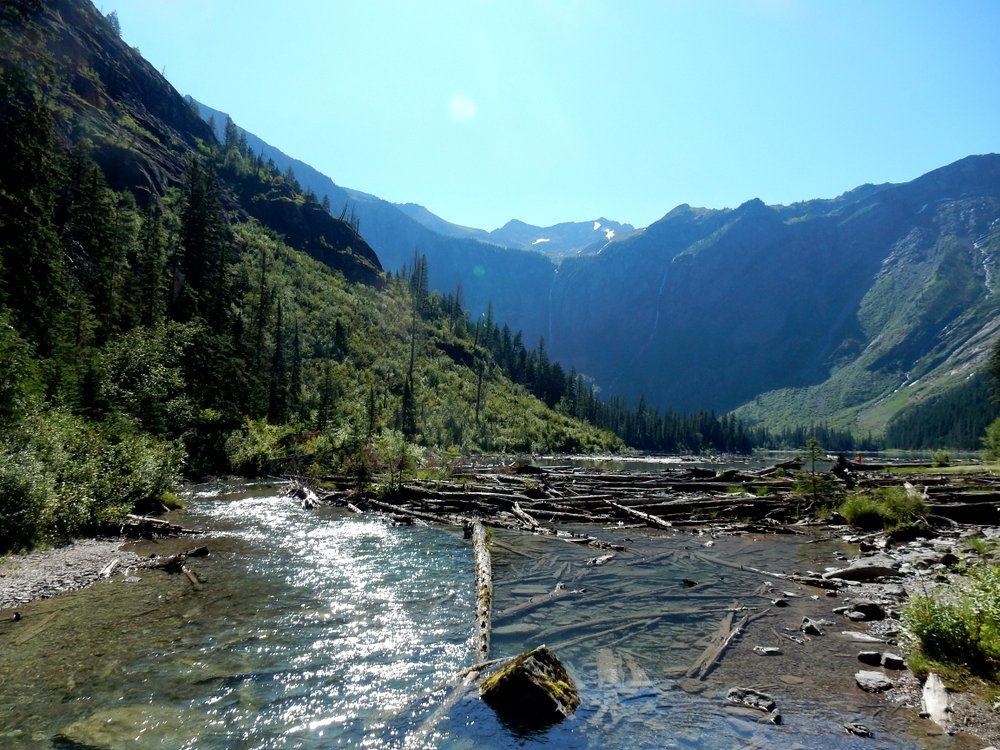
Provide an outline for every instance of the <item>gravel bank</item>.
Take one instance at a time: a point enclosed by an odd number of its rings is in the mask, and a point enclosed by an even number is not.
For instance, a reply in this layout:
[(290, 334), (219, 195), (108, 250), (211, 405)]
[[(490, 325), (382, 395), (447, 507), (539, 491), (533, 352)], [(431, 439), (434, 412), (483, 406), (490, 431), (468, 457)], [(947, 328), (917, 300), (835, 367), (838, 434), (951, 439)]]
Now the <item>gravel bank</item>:
[(59, 548), (12, 556), (0, 561), (0, 610), (8, 610), (30, 601), (50, 597), (63, 592), (82, 588), (98, 580), (100, 571), (117, 557), (125, 567), (136, 563), (141, 559), (131, 551), (121, 549), (123, 542), (122, 538), (102, 538), (81, 540)]

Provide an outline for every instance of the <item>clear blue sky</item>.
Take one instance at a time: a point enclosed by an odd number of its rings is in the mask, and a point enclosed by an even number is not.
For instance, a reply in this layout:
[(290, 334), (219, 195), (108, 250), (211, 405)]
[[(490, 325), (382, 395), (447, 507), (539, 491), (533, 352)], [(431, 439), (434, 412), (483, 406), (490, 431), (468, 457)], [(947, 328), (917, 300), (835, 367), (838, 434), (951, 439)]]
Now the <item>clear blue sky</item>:
[(118, 10), (124, 34), (180, 91), (231, 114), (237, 123), (344, 184), (396, 201), (418, 201), (450, 221), (493, 229), (513, 216), (539, 225), (604, 216), (645, 226), (679, 203), (716, 207), (733, 206), (755, 196), (772, 203), (831, 196), (865, 182), (904, 181), (971, 153), (1000, 152), (1000, 2), (916, 2), (751, 0), (714, 3), (625, 0), (350, 0), (98, 0), (103, 11)]

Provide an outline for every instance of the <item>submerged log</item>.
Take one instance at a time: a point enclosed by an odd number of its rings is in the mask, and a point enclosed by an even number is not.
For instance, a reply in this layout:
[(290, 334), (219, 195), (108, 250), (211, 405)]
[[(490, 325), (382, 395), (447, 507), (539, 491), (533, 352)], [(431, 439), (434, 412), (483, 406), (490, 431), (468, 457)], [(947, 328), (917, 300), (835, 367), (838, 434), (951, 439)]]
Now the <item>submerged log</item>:
[(579, 589), (572, 590), (567, 588), (564, 583), (558, 582), (552, 592), (533, 597), (525, 601), (511, 606), (497, 613), (495, 621), (499, 622), (536, 609), (557, 600), (582, 593)]
[(489, 652), (491, 628), (491, 611), (493, 590), (491, 557), (488, 546), (486, 531), (481, 522), (475, 521), (471, 527), (471, 536), (473, 543), (473, 553), (476, 581), (476, 625), (473, 646), (474, 655), (479, 660), (486, 660)]

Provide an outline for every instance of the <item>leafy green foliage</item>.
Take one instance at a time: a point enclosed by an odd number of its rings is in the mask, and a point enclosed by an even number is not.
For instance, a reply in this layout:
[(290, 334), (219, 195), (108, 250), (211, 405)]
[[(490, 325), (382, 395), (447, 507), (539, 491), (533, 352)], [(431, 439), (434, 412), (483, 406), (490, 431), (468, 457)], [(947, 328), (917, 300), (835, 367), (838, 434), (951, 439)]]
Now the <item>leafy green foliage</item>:
[(30, 547), (42, 541), (56, 541), (113, 527), (140, 503), (164, 492), (176, 481), (184, 453), (178, 444), (133, 431), (130, 426), (114, 419), (99, 424), (57, 409), (29, 415), (13, 427), (0, 444), (0, 551)]
[(903, 487), (897, 486), (875, 488), (871, 493), (859, 493), (851, 496), (840, 506), (839, 511), (852, 525), (868, 530), (892, 529), (913, 521), (920, 516), (926, 515), (928, 511), (926, 504), (918, 497), (909, 495)]
[(988, 457), (995, 460), (1000, 460), (1000, 416), (987, 427), (983, 441), (983, 446)]
[(911, 656), (911, 667), (915, 664), (937, 663), (990, 680), (996, 680), (1000, 671), (1000, 566), (987, 564), (975, 567), (963, 584), (937, 589), (930, 595), (912, 597), (903, 613), (903, 623), (906, 635), (915, 649), (915, 657)]
[(5, 69), (0, 84), (11, 102), (0, 138), (8, 156), (0, 165), (0, 362), (0, 549), (19, 548), (112, 526), (135, 508), (158, 507), (181, 471), (194, 475), (232, 471), (254, 476), (291, 470), (317, 474), (346, 470), (364, 478), (386, 471), (391, 486), (417, 467), (427, 447), (462, 451), (618, 450), (622, 442), (611, 434), (548, 406), (531, 394), (554, 367), (531, 368), (530, 388), (510, 382), (460, 305), (428, 291), (426, 261), (417, 257), (413, 276), (385, 278), (378, 286), (355, 283), (313, 254), (295, 250), (252, 218), (235, 221), (225, 208), (233, 183), (245, 194), (262, 185), (324, 217), (321, 256), (334, 260), (341, 250), (326, 241), (337, 232), (358, 238), (288, 179), (249, 152), (239, 134), (191, 159), (184, 184), (142, 207), (130, 193), (111, 190), (84, 142), (68, 152), (55, 140), (49, 108), (30, 79)]

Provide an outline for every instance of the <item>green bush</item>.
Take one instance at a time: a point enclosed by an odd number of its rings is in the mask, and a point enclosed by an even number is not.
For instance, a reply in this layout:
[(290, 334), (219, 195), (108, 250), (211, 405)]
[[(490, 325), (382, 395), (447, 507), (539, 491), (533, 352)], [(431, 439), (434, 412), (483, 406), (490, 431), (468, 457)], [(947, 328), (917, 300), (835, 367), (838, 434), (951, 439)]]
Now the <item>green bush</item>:
[(273, 425), (264, 420), (247, 419), (242, 428), (231, 433), (226, 442), (226, 451), (231, 468), (239, 474), (249, 476), (261, 476), (273, 471), (280, 460), (288, 454), (289, 439), (292, 431), (290, 427)]
[(944, 451), (937, 451), (932, 454), (932, 463), (934, 467), (946, 467), (950, 465), (950, 457), (948, 453)]
[(983, 442), (987, 459), (1000, 460), (1000, 417), (987, 427)]
[(839, 512), (852, 525), (868, 530), (892, 529), (911, 522), (928, 512), (926, 504), (918, 497), (911, 497), (902, 486), (876, 488), (871, 494), (856, 494), (849, 497), (839, 508)]
[(913, 664), (922, 664), (929, 661), (941, 664), (994, 681), (1000, 673), (1000, 566), (984, 565), (973, 570), (964, 584), (935, 590), (934, 595), (913, 597), (903, 612), (904, 633), (914, 649)]
[(35, 544), (52, 525), (52, 517), (55, 504), (54, 478), (34, 453), (28, 450), (0, 449), (0, 552), (14, 551), (28, 548)]
[(138, 433), (130, 422), (111, 420), (99, 424), (58, 410), (30, 414), (5, 435), (5, 441), (0, 447), (0, 551), (26, 548), (45, 541), (56, 541), (113, 527), (137, 506), (164, 493), (175, 481), (183, 460), (183, 452), (178, 444)]

